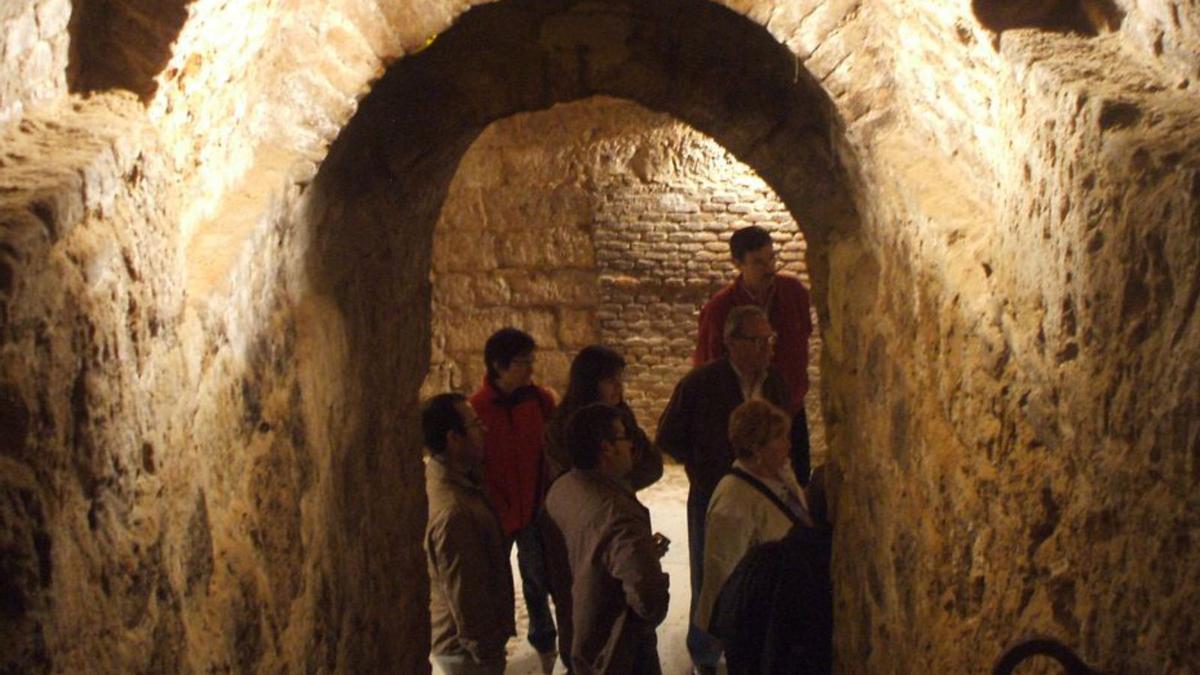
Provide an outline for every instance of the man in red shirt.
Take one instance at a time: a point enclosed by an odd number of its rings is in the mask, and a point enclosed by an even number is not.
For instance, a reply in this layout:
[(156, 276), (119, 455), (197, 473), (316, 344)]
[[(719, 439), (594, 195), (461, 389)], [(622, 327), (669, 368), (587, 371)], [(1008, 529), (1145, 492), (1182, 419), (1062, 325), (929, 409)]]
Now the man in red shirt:
[(729, 241), (733, 263), (739, 273), (735, 280), (712, 296), (700, 311), (698, 341), (693, 357), (693, 365), (699, 366), (728, 354), (723, 335), (726, 316), (733, 307), (752, 304), (761, 307), (767, 314), (776, 339), (772, 364), (779, 370), (790, 390), (792, 400), (786, 410), (793, 415), (792, 434), (792, 463), (797, 478), (802, 485), (807, 485), (810, 467), (807, 419), (804, 406), (804, 398), (808, 390), (808, 341), (813, 329), (810, 313), (809, 293), (800, 280), (794, 276), (777, 272), (774, 247), (769, 233), (759, 226), (749, 226), (735, 231)]
[(486, 493), (496, 511), (509, 546), (516, 545), (523, 592), (529, 616), (528, 639), (543, 658), (543, 666), (552, 665), (557, 633), (549, 606), (544, 554), (535, 516), (542, 504), (548, 476), (544, 455), (544, 432), (546, 423), (555, 407), (552, 394), (532, 382), (535, 344), (531, 335), (514, 328), (503, 328), (492, 335), (485, 344), (486, 377), (480, 387), (468, 400), (485, 425), (483, 474)]

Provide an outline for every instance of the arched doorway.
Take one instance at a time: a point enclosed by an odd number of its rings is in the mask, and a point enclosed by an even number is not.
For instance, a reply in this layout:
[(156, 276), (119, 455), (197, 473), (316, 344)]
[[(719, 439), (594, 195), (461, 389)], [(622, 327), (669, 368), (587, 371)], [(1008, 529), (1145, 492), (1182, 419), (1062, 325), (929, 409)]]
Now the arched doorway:
[[(407, 662), (413, 655), (393, 645), (427, 633), (421, 590), (401, 588), (386, 569), (420, 569), (419, 523), (423, 512), (415, 413), (420, 383), (428, 366), (431, 288), (429, 278), (435, 225), (459, 161), (479, 133), (494, 120), (594, 95), (620, 97), (669, 114), (710, 137), (763, 178), (804, 232), (816, 307), (822, 313), (830, 241), (852, 239), (858, 225), (845, 173), (833, 147), (839, 126), (821, 86), (799, 66), (794, 56), (759, 26), (725, 8), (698, 1), (653, 3), (581, 3), (514, 1), (475, 8), (422, 52), (397, 62), (378, 83), (334, 144), (307, 197), (306, 211), (312, 234), (306, 262), (314, 292), (332, 299), (345, 321), (348, 353), (370, 356), (354, 360), (345, 392), (347, 408), (361, 412), (341, 423), (348, 447), (366, 449), (362, 456), (350, 451), (339, 470), (333, 494), (353, 493), (358, 507), (384, 525), (381, 532), (371, 532), (373, 556), (357, 556), (369, 579), (412, 611), (369, 617), (386, 638), (364, 646), (363, 662)], [(399, 455), (391, 481), (379, 467)]]

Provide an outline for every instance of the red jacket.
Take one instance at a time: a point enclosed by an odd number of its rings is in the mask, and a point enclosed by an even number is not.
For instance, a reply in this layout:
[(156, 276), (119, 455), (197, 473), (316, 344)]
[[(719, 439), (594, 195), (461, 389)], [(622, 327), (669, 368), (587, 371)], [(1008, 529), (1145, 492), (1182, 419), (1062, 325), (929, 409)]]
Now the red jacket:
[[(801, 409), (809, 386), (807, 370), (808, 360), (808, 343), (813, 327), (810, 314), (809, 293), (800, 280), (791, 275), (775, 274), (772, 290), (765, 307), (771, 325), (777, 337), (772, 363), (779, 369), (791, 392), (793, 414)], [(700, 366), (727, 354), (723, 334), (726, 317), (732, 308), (743, 305), (758, 304), (742, 285), (742, 278), (740, 274), (733, 282), (713, 295), (700, 311), (698, 341), (693, 357), (693, 365)]]
[(485, 379), (482, 385), (468, 400), (487, 428), (485, 438), (484, 477), (485, 491), (498, 515), (505, 534), (509, 538), (530, 523), (541, 503), (548, 481), (546, 464), (544, 460), (544, 427), (555, 407), (553, 397), (548, 391), (534, 385), (519, 388), (506, 396)]

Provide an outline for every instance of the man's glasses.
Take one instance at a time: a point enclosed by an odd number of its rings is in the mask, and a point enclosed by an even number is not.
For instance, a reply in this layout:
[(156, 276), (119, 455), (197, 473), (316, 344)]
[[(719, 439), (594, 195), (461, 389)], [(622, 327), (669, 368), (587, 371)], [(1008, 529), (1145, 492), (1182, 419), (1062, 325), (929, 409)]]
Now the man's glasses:
[(757, 346), (775, 345), (777, 339), (777, 335), (773, 333), (765, 336), (744, 336), (740, 335), (732, 336), (736, 339), (752, 342)]

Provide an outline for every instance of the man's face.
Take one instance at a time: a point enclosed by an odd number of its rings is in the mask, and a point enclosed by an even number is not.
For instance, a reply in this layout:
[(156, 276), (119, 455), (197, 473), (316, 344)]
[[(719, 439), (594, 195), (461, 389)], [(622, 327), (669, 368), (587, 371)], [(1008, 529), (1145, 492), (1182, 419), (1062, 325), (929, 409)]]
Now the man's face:
[(507, 367), (503, 368), (498, 365), (496, 367), (497, 376), (496, 381), (498, 388), (505, 392), (510, 392), (520, 387), (532, 384), (535, 360), (534, 351), (513, 358)]
[(602, 441), (602, 447), (611, 469), (617, 476), (624, 477), (633, 469), (633, 443), (620, 419), (614, 419), (612, 425), (611, 440)]
[(734, 265), (743, 276), (744, 283), (753, 287), (761, 286), (770, 281), (776, 270), (776, 262), (773, 244), (769, 243), (761, 247), (745, 253), (740, 260), (735, 260)]
[(465, 429), (465, 434), (455, 436), (460, 439), (458, 450), (461, 457), (472, 464), (481, 464), (484, 457), (484, 440), (486, 428), (483, 422), (477, 415), (473, 408), (465, 401), (457, 401), (455, 406)]
[(726, 342), (731, 360), (738, 369), (744, 372), (760, 372), (768, 367), (772, 357), (775, 336), (767, 320), (761, 316), (749, 316), (743, 322), (739, 331)]

